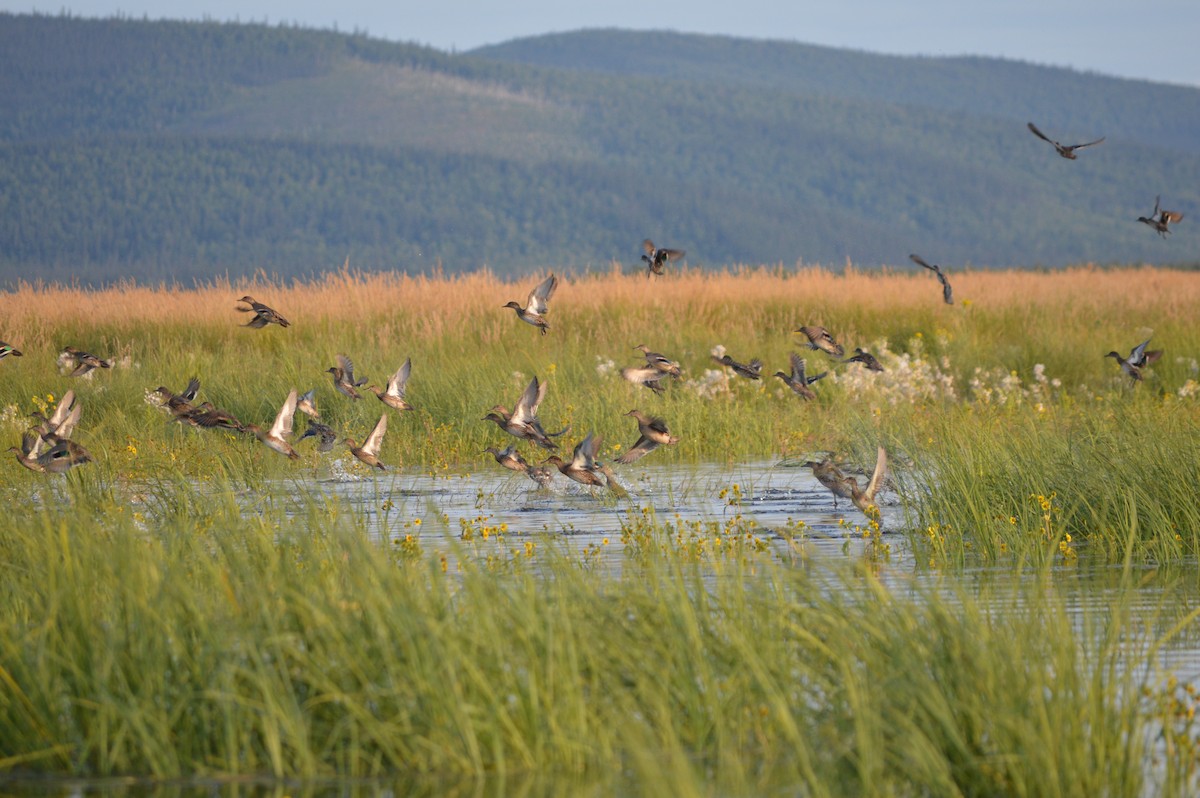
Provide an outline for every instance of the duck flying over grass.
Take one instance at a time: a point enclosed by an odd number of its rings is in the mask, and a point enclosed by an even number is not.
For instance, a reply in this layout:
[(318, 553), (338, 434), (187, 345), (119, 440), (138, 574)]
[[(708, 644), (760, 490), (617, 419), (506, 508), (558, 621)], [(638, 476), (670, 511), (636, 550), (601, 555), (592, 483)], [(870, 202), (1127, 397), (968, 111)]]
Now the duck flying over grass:
[(217, 408), (209, 402), (202, 402), (191, 410), (177, 415), (174, 420), (196, 427), (205, 428), (218, 428), (241, 432), (248, 430), (236, 417), (227, 411)]
[(682, 259), (686, 254), (683, 250), (656, 247), (651, 239), (646, 238), (642, 244), (644, 251), (640, 259), (647, 264), (647, 279), (652, 273), (660, 276), (664, 274), (666, 263)]
[(1114, 358), (1118, 363), (1120, 367), (1135, 383), (1144, 379), (1142, 373), (1145, 367), (1159, 360), (1163, 354), (1162, 350), (1146, 350), (1151, 339), (1148, 339), (1132, 349), (1128, 358), (1122, 358), (1117, 351), (1111, 351), (1104, 356)]
[(916, 254), (910, 254), (909, 257), (913, 262), (925, 268), (934, 272), (942, 286), (943, 292), (943, 299), (946, 304), (950, 305), (954, 304), (952, 287), (946, 275), (941, 269), (939, 265), (930, 264)]
[(319, 419), (320, 415), (316, 405), (314, 389), (310, 389), (305, 393), (299, 396), (297, 404), (297, 410), (303, 412), (312, 418)]
[(73, 391), (68, 390), (60, 400), (53, 414), (48, 418), (38, 414), (33, 414), (37, 424), (24, 432), (20, 447), (10, 447), (9, 451), (16, 451), (18, 463), (31, 470), (44, 473), (63, 473), (76, 466), (93, 461), (92, 455), (81, 445), (69, 439), (81, 416), (81, 403), (76, 402)]
[(383, 403), (399, 411), (410, 411), (414, 409), (406, 400), (406, 387), (411, 371), (411, 359), (407, 357), (404, 362), (388, 381), (385, 390), (371, 385), (367, 386), (378, 398)]
[(526, 306), (522, 307), (517, 301), (511, 301), (502, 307), (514, 309), (518, 318), (523, 321), (538, 328), (543, 336), (550, 329), (545, 317), (548, 310), (548, 302), (557, 287), (558, 281), (554, 274), (550, 274), (546, 279), (535, 287), (529, 294)]
[(182, 393), (176, 394), (165, 386), (158, 386), (153, 393), (160, 397), (161, 405), (168, 410), (176, 418), (189, 414), (195, 410), (194, 402), (198, 395), (200, 384), (199, 379), (193, 376)]
[(254, 318), (243, 326), (255, 329), (260, 329), (273, 323), (285, 328), (289, 326), (289, 322), (274, 309), (255, 300), (251, 296), (245, 295), (238, 302), (246, 303), (247, 307), (236, 306), (237, 311), (254, 314)]
[(0, 340), (0, 359), (11, 355), (15, 357), (21, 357), (23, 353), (11, 345)]
[(1074, 160), (1077, 158), (1075, 151), (1079, 149), (1096, 145), (1105, 141), (1105, 137), (1086, 143), (1071, 145), (1064, 145), (1059, 142), (1048, 137), (1031, 122), (1027, 123), (1028, 129), (1037, 137), (1053, 145), (1058, 154), (1062, 157), (1067, 159)]
[(253, 434), (264, 444), (269, 448), (292, 459), (298, 459), (299, 455), (295, 451), (289, 441), (293, 431), (293, 422), (298, 398), (296, 389), (292, 389), (287, 396), (270, 429), (265, 431), (256, 424), (245, 425), (244, 430)]
[(681, 439), (671, 434), (665, 421), (661, 418), (649, 416), (634, 408), (624, 415), (633, 417), (637, 421), (639, 430), (639, 438), (629, 450), (614, 460), (619, 464), (627, 464), (632, 463), (649, 453), (661, 445), (674, 445)]
[(722, 346), (718, 346), (711, 354), (713, 360), (732, 369), (737, 374), (751, 380), (760, 380), (763, 362), (757, 358), (751, 360), (747, 363), (742, 363), (735, 360), (727, 354)]
[(811, 468), (815, 478), (835, 495), (835, 504), (838, 497), (848, 499), (868, 517), (877, 518), (878, 509), (874, 504), (875, 497), (886, 478), (887, 470), (887, 453), (881, 445), (877, 451), (877, 459), (874, 471), (866, 485), (861, 487), (856, 479), (843, 473), (829, 457), (819, 462), (809, 461), (804, 464)]
[(886, 370), (872, 354), (860, 348), (856, 348), (854, 354), (850, 357), (846, 358), (841, 362), (850, 363), (861, 363), (867, 370), (878, 372), (882, 372)]
[(1160, 202), (1161, 196), (1156, 196), (1155, 209), (1149, 217), (1141, 216), (1136, 220), (1152, 227), (1163, 239), (1170, 233), (1169, 224), (1179, 223), (1184, 217), (1182, 213), (1160, 209)]
[(812, 350), (820, 350), (836, 358), (844, 357), (844, 347), (836, 341), (830, 332), (824, 326), (803, 326), (793, 331), (804, 335), (808, 340), (807, 347)]
[(483, 419), (496, 423), (501, 429), (518, 438), (529, 440), (548, 450), (557, 449), (557, 445), (550, 438), (560, 436), (566, 432), (565, 428), (556, 433), (546, 433), (537, 416), (538, 410), (546, 391), (546, 385), (542, 383), (534, 376), (511, 413), (502, 405), (495, 405)]
[(310, 437), (314, 437), (318, 439), (317, 451), (321, 453), (327, 453), (333, 449), (337, 441), (337, 432), (331, 427), (318, 421), (310, 420), (305, 431), (298, 441), (302, 441)]
[(555, 454), (549, 457), (543, 462), (555, 465), (562, 474), (581, 484), (604, 487), (608, 484), (599, 471), (595, 458), (600, 446), (601, 440), (590, 433), (575, 447), (571, 461), (565, 462)]
[(806, 360), (793, 352), (790, 356), (791, 374), (787, 374), (782, 371), (777, 371), (774, 376), (781, 378), (787, 386), (803, 399), (808, 400), (816, 399), (816, 393), (808, 386), (826, 376), (828, 372), (823, 372), (814, 376), (808, 376), (806, 372)]
[(620, 373), (623, 378), (632, 383), (642, 385), (658, 394), (664, 393), (665, 389), (661, 382), (668, 375), (651, 365), (643, 366), (622, 368)]
[(351, 453), (360, 461), (371, 467), (386, 471), (386, 465), (380, 461), (378, 456), (382, 441), (387, 429), (387, 414), (383, 413), (360, 448), (352, 438), (346, 438), (345, 442)]
[(112, 367), (112, 362), (101, 358), (72, 346), (66, 346), (61, 352), (58, 359), (59, 367), (71, 369), (67, 376), (74, 377), (82, 377), (88, 374), (96, 368), (108, 369)]
[(349, 357), (344, 354), (337, 354), (336, 359), (337, 365), (326, 370), (331, 375), (333, 384), (338, 392), (352, 399), (362, 399), (361, 395), (357, 389), (367, 383), (366, 378), (355, 379), (354, 366)]
[(647, 365), (659, 372), (678, 378), (681, 376), (681, 368), (679, 363), (660, 353), (651, 351), (645, 344), (640, 344), (632, 348), (642, 352), (646, 360)]

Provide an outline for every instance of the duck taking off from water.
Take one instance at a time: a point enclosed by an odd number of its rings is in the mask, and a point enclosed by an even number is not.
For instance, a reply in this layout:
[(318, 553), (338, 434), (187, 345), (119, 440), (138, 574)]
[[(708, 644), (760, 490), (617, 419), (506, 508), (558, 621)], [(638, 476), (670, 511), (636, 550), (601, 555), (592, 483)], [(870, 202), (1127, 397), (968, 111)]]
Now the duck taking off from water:
[(1079, 149), (1099, 144), (1105, 140), (1105, 137), (1086, 143), (1071, 145), (1064, 145), (1057, 141), (1050, 138), (1043, 133), (1030, 121), (1027, 125), (1028, 129), (1037, 137), (1053, 145), (1058, 154), (1062, 157), (1067, 159), (1074, 160), (1077, 158), (1075, 151)]
[(502, 307), (514, 309), (518, 318), (523, 321), (538, 328), (542, 335), (546, 335), (549, 327), (544, 315), (548, 312), (548, 302), (556, 289), (558, 282), (557, 277), (551, 273), (547, 278), (533, 289), (528, 296), (527, 303), (523, 308), (517, 301), (511, 301)]
[(634, 462), (652, 451), (661, 445), (675, 445), (680, 439), (676, 436), (672, 435), (665, 421), (661, 418), (649, 416), (634, 408), (624, 415), (633, 417), (637, 421), (640, 435), (637, 441), (627, 452), (616, 458), (615, 462), (619, 464), (628, 464)]
[(264, 444), (269, 448), (292, 459), (300, 458), (289, 442), (293, 429), (293, 422), (298, 397), (296, 389), (292, 389), (287, 396), (277, 415), (273, 424), (269, 430), (264, 430), (257, 425), (251, 424), (244, 426), (244, 430), (253, 434)]
[(388, 427), (387, 413), (383, 413), (360, 448), (353, 438), (346, 438), (344, 442), (349, 448), (351, 454), (366, 465), (382, 470), (386, 470), (385, 464), (380, 461), (378, 456), (382, 441)]
[(338, 365), (328, 368), (326, 372), (331, 374), (333, 384), (336, 390), (351, 399), (361, 399), (362, 397), (357, 388), (365, 385), (368, 380), (364, 377), (356, 380), (354, 373), (354, 366), (349, 357), (344, 354), (339, 354), (335, 356)]
[(828, 457), (819, 462), (807, 461), (804, 466), (810, 467), (816, 479), (834, 494), (836, 503), (836, 497), (848, 499), (868, 517), (878, 518), (878, 509), (873, 502), (887, 475), (887, 453), (881, 445), (877, 450), (877, 460), (873, 473), (865, 486), (860, 487), (856, 478), (844, 474)]
[(546, 433), (537, 416), (539, 406), (544, 398), (547, 386), (534, 376), (517, 403), (511, 415), (503, 405), (495, 405), (482, 420), (492, 421), (505, 431), (518, 438), (529, 440), (548, 450), (557, 449), (557, 445), (549, 438), (560, 436), (566, 432), (566, 428), (556, 433)]
[(400, 411), (410, 411), (414, 409), (406, 400), (406, 387), (411, 371), (411, 359), (407, 358), (396, 372), (389, 379), (385, 389), (381, 389), (375, 386), (368, 386), (368, 390), (373, 391), (380, 401), (393, 408)]

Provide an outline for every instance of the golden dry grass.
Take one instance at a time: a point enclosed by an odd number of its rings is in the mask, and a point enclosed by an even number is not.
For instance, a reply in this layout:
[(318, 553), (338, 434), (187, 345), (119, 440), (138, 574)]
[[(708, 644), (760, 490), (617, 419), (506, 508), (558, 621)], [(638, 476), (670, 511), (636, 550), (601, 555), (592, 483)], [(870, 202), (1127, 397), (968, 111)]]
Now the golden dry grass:
[[(603, 307), (610, 311), (605, 324), (635, 332), (649, 316), (658, 329), (677, 329), (707, 318), (730, 325), (714, 332), (731, 334), (764, 321), (763, 309), (793, 308), (794, 323), (831, 323), (841, 317), (888, 315), (919, 309), (932, 313), (950, 313), (960, 310), (1016, 312), (1034, 317), (1049, 315), (1058, 320), (1105, 316), (1118, 311), (1130, 317), (1152, 315), (1161, 322), (1189, 321), (1200, 300), (1200, 274), (1152, 268), (1103, 270), (1088, 266), (1054, 272), (994, 271), (952, 273), (958, 308), (942, 307), (936, 279), (920, 270), (835, 273), (815, 266), (794, 270), (744, 268), (717, 272), (687, 271), (651, 281), (616, 271), (564, 279), (551, 303), (551, 324)], [(512, 323), (509, 312), (498, 312), (508, 298), (523, 302), (539, 276), (507, 280), (485, 271), (449, 277), (338, 272), (313, 282), (287, 285), (261, 280), (231, 284), (225, 281), (194, 289), (125, 285), (101, 290), (25, 285), (0, 296), (0, 316), (6, 320), (3, 334), (30, 347), (56, 344), (53, 335), (63, 328), (104, 328), (118, 334), (143, 325), (225, 326), (247, 320), (234, 310), (235, 300), (246, 293), (278, 309), (295, 324), (311, 327), (355, 320), (389, 326), (388, 332), (422, 340), (436, 339), (470, 324), (486, 341)]]

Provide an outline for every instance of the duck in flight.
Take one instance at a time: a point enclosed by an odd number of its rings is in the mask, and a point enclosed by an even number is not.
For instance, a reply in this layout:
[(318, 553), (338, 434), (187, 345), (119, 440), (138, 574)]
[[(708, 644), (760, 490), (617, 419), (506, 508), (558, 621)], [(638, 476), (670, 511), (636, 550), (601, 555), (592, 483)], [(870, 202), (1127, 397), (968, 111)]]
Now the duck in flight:
[(526, 306), (522, 307), (517, 301), (511, 301), (502, 307), (514, 309), (518, 318), (523, 321), (538, 328), (542, 335), (546, 335), (549, 328), (545, 316), (548, 311), (548, 302), (556, 289), (558, 282), (556, 275), (552, 274), (533, 289), (528, 296)]
[(1070, 145), (1064, 145), (1050, 138), (1043, 133), (1031, 122), (1026, 125), (1032, 133), (1039, 138), (1053, 145), (1058, 154), (1062, 157), (1067, 159), (1074, 160), (1077, 158), (1075, 151), (1082, 148), (1091, 146), (1104, 142), (1105, 136), (1093, 141), (1080, 144)]
[(1160, 196), (1156, 196), (1156, 201), (1154, 210), (1149, 217), (1143, 216), (1138, 217), (1138, 221), (1146, 224), (1152, 227), (1160, 236), (1165, 238), (1170, 233), (1169, 224), (1178, 223), (1183, 219), (1183, 214), (1178, 212), (1160, 209)]
[(934, 264), (930, 264), (916, 254), (910, 254), (909, 258), (915, 263), (934, 272), (942, 286), (943, 292), (943, 299), (946, 304), (950, 305), (954, 304), (952, 288), (945, 274), (941, 269), (939, 265)]
[(682, 259), (686, 253), (682, 250), (666, 248), (657, 248), (651, 239), (646, 238), (642, 243), (644, 254), (640, 257), (647, 265), (647, 279), (652, 273), (660, 276), (664, 274), (666, 263)]

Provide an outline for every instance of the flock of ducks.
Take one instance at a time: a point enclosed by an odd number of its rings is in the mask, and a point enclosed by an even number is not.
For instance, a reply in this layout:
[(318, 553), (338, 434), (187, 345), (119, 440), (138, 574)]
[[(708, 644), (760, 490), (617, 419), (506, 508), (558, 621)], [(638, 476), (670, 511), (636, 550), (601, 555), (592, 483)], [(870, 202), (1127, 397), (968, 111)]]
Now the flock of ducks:
[[(547, 390), (535, 375), (511, 410), (497, 403), (483, 418), (509, 435), (550, 452), (541, 464), (531, 464), (518, 452), (515, 444), (484, 449), (503, 467), (526, 475), (540, 486), (550, 485), (554, 469), (575, 482), (624, 494), (609, 465), (598, 458), (602, 439), (590, 432), (575, 446), (569, 461), (559, 456), (556, 440), (568, 431), (547, 432), (538, 418), (538, 410)], [(269, 428), (244, 423), (208, 402), (197, 402), (201, 382), (193, 377), (179, 394), (162, 385), (153, 392), (175, 421), (197, 428), (215, 428), (251, 434), (271, 450), (293, 459), (300, 458), (291, 442), (297, 410), (310, 418), (306, 430), (298, 440), (317, 438), (317, 452), (330, 452), (338, 443), (339, 433), (321, 421), (312, 389), (302, 395), (292, 388)], [(81, 404), (68, 389), (49, 418), (37, 412), (19, 447), (10, 447), (21, 465), (35, 472), (60, 473), (94, 460), (84, 447), (69, 438), (80, 420)], [(411, 372), (411, 359), (406, 359), (381, 389), (356, 376), (352, 360), (338, 353), (335, 365), (327, 369), (335, 389), (350, 400), (362, 400), (364, 387), (389, 408), (399, 412), (414, 410), (405, 395)], [(875, 517), (874, 499), (887, 475), (887, 453), (880, 446), (873, 473), (865, 485), (841, 471), (831, 458), (806, 462), (817, 480), (837, 497), (847, 499), (869, 516)], [(645, 363), (621, 369), (621, 377), (661, 395), (666, 390), (665, 383), (682, 375), (680, 363), (639, 343)], [(637, 421), (638, 439), (613, 462), (624, 465), (633, 463), (660, 447), (679, 443), (664, 420), (634, 409), (625, 414)], [(871, 372), (885, 369), (868, 351), (857, 347), (851, 357), (826, 327), (813, 325), (796, 328), (809, 350), (825, 352), (835, 363), (858, 363)], [(502, 307), (512, 309), (520, 321), (536, 327), (543, 336), (549, 332), (549, 303), (559, 283), (553, 273), (531, 290), (524, 305), (512, 300)], [(341, 438), (352, 455), (372, 469), (386, 470), (378, 455), (389, 423), (386, 410), (360, 445), (354, 437)], [(789, 371), (774, 372), (802, 400), (816, 399), (812, 385), (826, 376), (828, 371), (810, 375), (804, 358), (792, 352)], [(112, 362), (69, 345), (60, 352), (59, 365), (70, 377), (81, 377), (97, 369), (111, 369)], [(1149, 339), (1134, 347), (1127, 358), (1114, 351), (1107, 353), (1135, 383), (1143, 379), (1142, 371), (1161, 357), (1162, 350), (1148, 350)], [(285, 329), (291, 325), (277, 310), (246, 295), (239, 300), (235, 310), (254, 315), (244, 327), (260, 330), (273, 324)], [(648, 277), (665, 275), (667, 265), (685, 258), (684, 250), (658, 247), (648, 238), (641, 244)], [(719, 346), (711, 358), (744, 379), (760, 380), (763, 370), (763, 360), (736, 361)], [(1163, 209), (1157, 196), (1152, 214), (1137, 218), (1165, 237), (1184, 214)], [(1028, 129), (1065, 159), (1076, 160), (1078, 150), (1103, 143), (1104, 138), (1067, 146), (1049, 137), (1030, 121)], [(910, 260), (937, 276), (945, 304), (954, 305), (953, 289), (943, 268), (911, 253)], [(22, 352), (0, 340), (0, 357), (22, 357)]]

